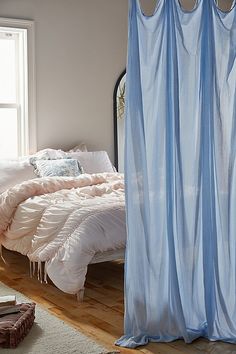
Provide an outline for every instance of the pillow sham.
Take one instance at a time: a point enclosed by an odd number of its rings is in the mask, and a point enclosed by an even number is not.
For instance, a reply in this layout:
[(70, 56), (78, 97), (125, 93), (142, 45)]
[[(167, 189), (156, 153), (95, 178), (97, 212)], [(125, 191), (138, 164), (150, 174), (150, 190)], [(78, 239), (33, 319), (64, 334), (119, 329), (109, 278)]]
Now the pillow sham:
[(33, 179), (37, 177), (34, 172), (34, 167), (30, 164), (29, 159), (9, 159), (7, 160), (0, 160), (0, 193), (1, 193), (17, 184), (21, 183), (27, 180)]
[(40, 159), (57, 159), (66, 158), (67, 153), (65, 151), (58, 149), (59, 150), (48, 148), (41, 150), (34, 154), (29, 156), (30, 157), (30, 161), (32, 161)]
[(86, 152), (88, 151), (87, 147), (85, 143), (82, 142), (80, 143), (69, 150), (67, 151), (70, 152), (76, 152), (80, 151), (82, 152)]
[(67, 157), (68, 156), (79, 161), (85, 173), (90, 173), (88, 174), (97, 173), (110, 172), (114, 172), (115, 170), (112, 164), (106, 151), (94, 151), (92, 152), (76, 152), (67, 154)]
[(36, 160), (34, 161), (35, 171), (38, 177), (45, 177), (60, 176), (75, 177), (81, 174), (82, 173), (82, 169), (79, 163), (76, 159), (71, 159), (66, 158), (68, 159), (44, 160), (46, 159)]

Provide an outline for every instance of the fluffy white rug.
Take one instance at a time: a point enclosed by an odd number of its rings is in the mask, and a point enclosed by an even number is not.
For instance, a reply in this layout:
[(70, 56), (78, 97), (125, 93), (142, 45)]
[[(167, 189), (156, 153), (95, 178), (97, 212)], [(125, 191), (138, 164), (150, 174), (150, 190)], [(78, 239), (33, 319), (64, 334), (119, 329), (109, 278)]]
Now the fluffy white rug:
[[(34, 325), (29, 333), (16, 349), (4, 349), (0, 348), (0, 353), (3, 354), (70, 354), (72, 353), (77, 354), (98, 354), (107, 353), (107, 350), (73, 328), (66, 324), (62, 321), (41, 308), (39, 305), (36, 305), (36, 317)], [(31, 300), (0, 282), (0, 295), (5, 295), (16, 294), (18, 302), (32, 302)]]

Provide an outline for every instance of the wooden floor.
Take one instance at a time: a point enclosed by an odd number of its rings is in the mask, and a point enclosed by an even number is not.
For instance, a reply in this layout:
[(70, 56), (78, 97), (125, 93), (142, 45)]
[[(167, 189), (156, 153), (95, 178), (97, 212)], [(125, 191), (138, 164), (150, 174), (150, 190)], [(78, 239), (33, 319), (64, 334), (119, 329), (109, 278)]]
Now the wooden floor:
[(220, 343), (210, 343), (204, 340), (199, 340), (187, 345), (182, 341), (178, 341), (167, 344), (160, 343), (156, 344), (150, 344), (137, 350), (122, 349), (113, 345), (114, 341), (123, 334), (123, 266), (122, 262), (109, 262), (89, 266), (84, 303), (78, 304), (74, 296), (63, 293), (51, 284), (41, 284), (35, 279), (29, 277), (28, 261), (25, 257), (15, 253), (4, 250), (4, 256), (8, 263), (7, 267), (0, 259), (0, 280), (7, 285), (21, 292), (46, 308), (55, 315), (62, 319), (107, 348), (109, 350), (119, 351), (120, 353), (173, 354), (178, 354), (182, 353), (195, 354), (203, 353), (220, 354), (236, 354), (236, 345)]

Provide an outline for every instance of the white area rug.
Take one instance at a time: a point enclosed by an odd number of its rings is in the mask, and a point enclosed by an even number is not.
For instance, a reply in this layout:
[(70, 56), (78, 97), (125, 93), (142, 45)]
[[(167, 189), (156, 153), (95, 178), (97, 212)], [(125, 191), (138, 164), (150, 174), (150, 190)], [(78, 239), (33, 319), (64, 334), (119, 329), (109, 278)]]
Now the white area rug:
[[(38, 305), (36, 305), (36, 317), (34, 325), (29, 333), (16, 349), (4, 349), (0, 348), (0, 354), (69, 354), (73, 353), (78, 354), (98, 354), (107, 353), (107, 350), (73, 328), (66, 324), (61, 320), (44, 310)], [(0, 295), (7, 295), (16, 294), (18, 302), (33, 302), (30, 300), (18, 292), (6, 286), (0, 282)]]

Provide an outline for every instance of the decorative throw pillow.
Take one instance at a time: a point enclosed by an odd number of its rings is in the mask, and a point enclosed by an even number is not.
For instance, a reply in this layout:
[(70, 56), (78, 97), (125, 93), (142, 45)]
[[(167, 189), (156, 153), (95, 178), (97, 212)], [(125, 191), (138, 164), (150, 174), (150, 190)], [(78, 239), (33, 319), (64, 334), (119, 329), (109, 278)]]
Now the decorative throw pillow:
[(79, 175), (83, 172), (78, 160), (74, 159), (66, 158), (68, 159), (45, 160), (45, 159), (40, 160), (36, 160), (34, 161), (35, 171), (39, 178), (40, 177), (47, 177), (60, 176), (75, 177)]

